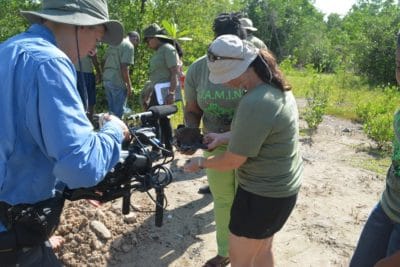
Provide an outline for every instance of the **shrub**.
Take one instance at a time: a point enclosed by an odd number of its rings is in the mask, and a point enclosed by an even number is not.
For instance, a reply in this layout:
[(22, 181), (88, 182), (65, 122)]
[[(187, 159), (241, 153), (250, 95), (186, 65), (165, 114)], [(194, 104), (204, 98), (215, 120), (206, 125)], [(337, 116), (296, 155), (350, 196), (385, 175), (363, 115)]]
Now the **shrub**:
[(328, 88), (323, 86), (320, 78), (316, 78), (319, 76), (315, 76), (311, 84), (310, 89), (306, 94), (307, 102), (307, 107), (303, 116), (310, 130), (316, 130), (318, 126), (322, 121), (325, 113), (329, 98)]

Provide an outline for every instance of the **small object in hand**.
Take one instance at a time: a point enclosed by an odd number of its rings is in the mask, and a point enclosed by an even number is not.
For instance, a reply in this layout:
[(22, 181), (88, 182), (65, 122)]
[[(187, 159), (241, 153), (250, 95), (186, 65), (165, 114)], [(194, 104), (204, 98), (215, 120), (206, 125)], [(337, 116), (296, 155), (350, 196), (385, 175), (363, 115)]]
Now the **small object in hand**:
[(175, 147), (176, 145), (178, 151), (183, 152), (192, 152), (194, 153), (197, 149), (201, 148), (202, 149), (206, 149), (207, 147), (203, 142), (203, 136), (201, 133), (199, 128), (192, 128), (183, 126), (179, 126), (176, 130), (175, 138)]

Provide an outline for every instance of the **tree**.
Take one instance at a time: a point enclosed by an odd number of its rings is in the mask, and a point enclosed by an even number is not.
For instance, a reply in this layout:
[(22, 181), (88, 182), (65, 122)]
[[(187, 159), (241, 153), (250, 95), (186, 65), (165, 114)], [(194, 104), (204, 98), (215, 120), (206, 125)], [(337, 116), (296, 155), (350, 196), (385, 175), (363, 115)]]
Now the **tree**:
[(343, 27), (348, 37), (348, 41), (347, 45), (350, 60), (356, 73), (366, 77), (374, 84), (395, 84), (395, 60), (396, 34), (399, 30), (400, 16), (399, 8), (395, 4), (393, 0), (360, 0), (348, 15), (343, 19)]
[(28, 24), (28, 22), (20, 15), (19, 10), (34, 10), (40, 7), (38, 2), (33, 0), (31, 1), (4, 0), (0, 0), (0, 42), (2, 42), (9, 38), (9, 37), (25, 30)]

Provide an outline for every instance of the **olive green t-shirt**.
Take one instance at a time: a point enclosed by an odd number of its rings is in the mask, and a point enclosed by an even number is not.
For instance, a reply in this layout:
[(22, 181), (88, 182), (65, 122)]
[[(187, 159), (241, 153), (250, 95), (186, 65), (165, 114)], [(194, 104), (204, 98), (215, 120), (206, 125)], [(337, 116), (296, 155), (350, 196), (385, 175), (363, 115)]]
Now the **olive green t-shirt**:
[(256, 47), (260, 49), (267, 49), (267, 47), (265, 43), (260, 39), (251, 34), (247, 36), (246, 40), (253, 44)]
[(261, 196), (270, 197), (287, 197), (296, 194), (300, 188), (303, 165), (298, 143), (299, 135), (298, 112), (295, 99), (291, 91), (285, 92), (269, 85), (262, 84), (248, 92), (241, 100), (232, 122), (231, 138), (228, 147), (228, 151), (240, 155), (247, 157), (246, 162), (239, 167), (237, 173), (239, 185), (245, 190)]
[(125, 88), (126, 86), (122, 76), (121, 69), (121, 64), (132, 65), (134, 64), (134, 47), (128, 38), (124, 38), (122, 42), (117, 46), (109, 46), (106, 52), (105, 56), (106, 60), (104, 65), (103, 76), (103, 81), (107, 81), (118, 87)]
[(163, 43), (154, 53), (150, 60), (149, 71), (149, 79), (154, 87), (155, 83), (169, 82), (171, 79), (171, 75), (170, 68), (178, 65), (178, 58), (176, 49), (171, 44), (167, 43)]
[[(82, 68), (82, 72), (87, 73), (93, 73), (93, 64), (92, 60), (89, 56), (85, 56), (85, 57), (80, 59)], [(79, 71), (80, 71), (79, 61), (75, 65), (76, 70)]]
[(194, 62), (189, 68), (186, 74), (185, 85), (185, 97), (186, 101), (196, 101), (203, 112), (203, 133), (214, 132), (224, 132), (229, 131), (234, 112), (240, 100), (244, 93), (242, 89), (234, 89), (226, 87), (220, 84), (214, 84), (209, 81), (209, 70), (207, 66), (207, 59), (205, 55)]
[(395, 137), (393, 143), (392, 164), (387, 174), (386, 181), (386, 187), (382, 195), (381, 200), (381, 204), (383, 209), (390, 219), (397, 223), (400, 223), (400, 110), (395, 113), (394, 119), (394, 127)]

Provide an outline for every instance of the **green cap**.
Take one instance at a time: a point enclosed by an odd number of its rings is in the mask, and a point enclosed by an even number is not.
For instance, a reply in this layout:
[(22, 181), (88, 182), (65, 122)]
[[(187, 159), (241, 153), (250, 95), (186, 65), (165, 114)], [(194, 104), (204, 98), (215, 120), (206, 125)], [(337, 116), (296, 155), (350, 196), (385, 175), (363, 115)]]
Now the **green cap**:
[(171, 38), (166, 35), (165, 35), (163, 30), (158, 24), (154, 23), (144, 29), (144, 38), (153, 37), (161, 38), (166, 39), (172, 40), (171, 39)]

